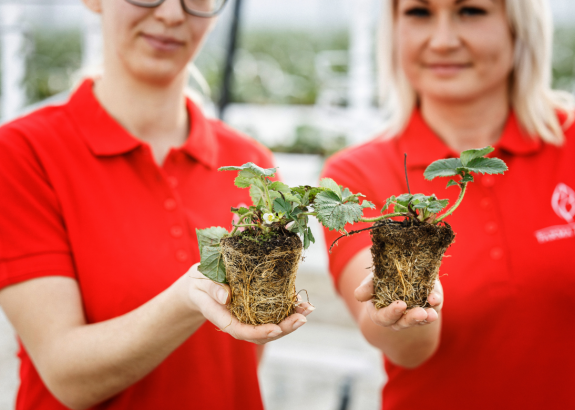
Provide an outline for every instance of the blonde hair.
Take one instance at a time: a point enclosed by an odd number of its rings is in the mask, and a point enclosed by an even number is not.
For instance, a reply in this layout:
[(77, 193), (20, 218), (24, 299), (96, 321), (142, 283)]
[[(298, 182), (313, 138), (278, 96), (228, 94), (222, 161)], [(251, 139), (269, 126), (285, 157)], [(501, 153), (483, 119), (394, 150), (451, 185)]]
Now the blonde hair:
[[(547, 0), (505, 0), (506, 12), (515, 43), (514, 66), (511, 81), (511, 104), (520, 124), (532, 137), (539, 137), (550, 144), (561, 145), (564, 141), (564, 130), (574, 121), (575, 99), (571, 93), (551, 89), (551, 66), (553, 31), (552, 17)], [(380, 95), (382, 106), (389, 115), (385, 132), (388, 135), (395, 135), (404, 129), (417, 103), (417, 95), (400, 66), (394, 47), (394, 9), (396, 0), (384, 0), (382, 18), (379, 28), (378, 58)], [(567, 120), (562, 126), (557, 116), (557, 110), (567, 115)]]

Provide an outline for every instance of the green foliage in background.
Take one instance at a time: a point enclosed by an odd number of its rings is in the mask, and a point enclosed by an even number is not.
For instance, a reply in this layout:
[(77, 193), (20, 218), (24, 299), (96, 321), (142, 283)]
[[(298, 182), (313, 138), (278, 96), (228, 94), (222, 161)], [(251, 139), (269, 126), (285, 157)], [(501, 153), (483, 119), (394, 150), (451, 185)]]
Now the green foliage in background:
[(553, 84), (554, 88), (561, 89), (575, 93), (575, 29), (571, 28), (560, 28), (556, 30), (555, 35), (553, 51)]
[[(261, 104), (314, 104), (321, 83), (316, 71), (316, 57), (319, 52), (329, 50), (346, 50), (348, 46), (348, 36), (346, 31), (320, 34), (301, 32), (266, 32), (251, 31), (242, 33), (239, 39), (234, 71), (235, 75), (232, 93), (233, 102)], [(220, 48), (210, 48), (209, 43), (196, 59), (196, 64), (208, 82), (212, 91), (212, 97), (217, 97), (220, 92), (220, 85), (225, 51)]]
[(79, 70), (81, 66), (82, 33), (78, 30), (34, 30), (28, 35), (26, 47), (26, 73), (24, 78), (27, 100), (30, 104), (47, 98), (55, 94), (68, 90), (72, 84), (73, 74)]

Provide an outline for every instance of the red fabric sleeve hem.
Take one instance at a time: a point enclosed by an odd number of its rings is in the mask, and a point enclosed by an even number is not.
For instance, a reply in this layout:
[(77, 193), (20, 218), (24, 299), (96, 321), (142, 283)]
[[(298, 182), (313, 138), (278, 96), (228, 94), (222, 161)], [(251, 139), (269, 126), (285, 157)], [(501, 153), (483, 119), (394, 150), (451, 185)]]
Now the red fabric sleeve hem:
[(4, 260), (0, 261), (0, 289), (9, 285), (39, 277), (52, 276), (64, 276), (76, 279), (75, 270), (70, 254), (66, 252), (56, 252), (54, 253), (46, 253), (31, 255), (14, 259)]

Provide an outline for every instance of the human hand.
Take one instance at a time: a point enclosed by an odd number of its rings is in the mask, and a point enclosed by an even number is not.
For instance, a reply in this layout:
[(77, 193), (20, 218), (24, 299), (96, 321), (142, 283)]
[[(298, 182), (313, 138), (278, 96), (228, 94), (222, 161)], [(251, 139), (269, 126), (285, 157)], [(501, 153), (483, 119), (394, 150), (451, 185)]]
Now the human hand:
[(417, 326), (426, 325), (435, 322), (438, 318), (443, 305), (443, 291), (441, 283), (438, 279), (433, 289), (428, 298), (428, 301), (431, 307), (425, 309), (418, 307), (407, 310), (407, 306), (405, 302), (399, 300), (384, 308), (377, 309), (371, 300), (374, 294), (373, 277), (373, 272), (362, 281), (359, 287), (355, 290), (354, 294), (357, 300), (361, 302), (365, 302), (366, 309), (369, 316), (374, 323), (381, 326), (390, 328), (397, 331), (410, 328)]
[(240, 323), (225, 306), (230, 303), (231, 290), (228, 285), (217, 283), (207, 278), (196, 269), (200, 264), (195, 264), (186, 272), (187, 282), (187, 296), (193, 309), (198, 311), (209, 321), (224, 332), (239, 340), (245, 340), (257, 344), (263, 344), (278, 339), (291, 333), (307, 322), (306, 316), (310, 314), (315, 308), (309, 303), (300, 300), (296, 308), (296, 312), (285, 319), (277, 325), (273, 324), (266, 324), (257, 326)]

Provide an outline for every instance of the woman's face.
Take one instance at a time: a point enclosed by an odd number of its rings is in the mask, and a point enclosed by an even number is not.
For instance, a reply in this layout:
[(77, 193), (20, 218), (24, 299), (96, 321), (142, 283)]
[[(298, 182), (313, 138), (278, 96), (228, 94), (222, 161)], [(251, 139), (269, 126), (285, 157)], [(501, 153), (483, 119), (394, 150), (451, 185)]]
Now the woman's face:
[(514, 42), (506, 16), (504, 0), (396, 0), (396, 26), (395, 45), (398, 59), (407, 77), (419, 96), (451, 101), (463, 101), (477, 98), (494, 91), (507, 90), (509, 77), (513, 67)]
[(105, 68), (113, 70), (119, 65), (136, 79), (161, 85), (169, 83), (184, 71), (187, 64), (199, 50), (205, 36), (211, 28), (215, 19), (198, 17), (187, 14), (183, 9), (179, 0), (167, 0), (156, 8), (146, 8), (133, 5), (124, 0), (83, 0), (91, 9), (101, 13), (104, 39)]

